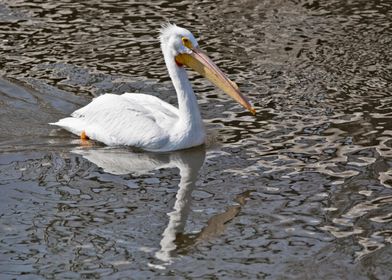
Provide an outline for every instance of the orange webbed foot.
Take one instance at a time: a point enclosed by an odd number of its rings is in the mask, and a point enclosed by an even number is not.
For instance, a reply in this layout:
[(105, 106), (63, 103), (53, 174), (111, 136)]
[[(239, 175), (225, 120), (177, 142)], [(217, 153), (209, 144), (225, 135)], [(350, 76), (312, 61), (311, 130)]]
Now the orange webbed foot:
[(89, 139), (89, 138), (84, 130), (83, 130), (81, 134), (80, 133), (80, 138), (82, 146), (89, 146), (92, 144), (88, 141)]
[(80, 135), (80, 139), (83, 140), (89, 140), (89, 138), (84, 130), (83, 130)]

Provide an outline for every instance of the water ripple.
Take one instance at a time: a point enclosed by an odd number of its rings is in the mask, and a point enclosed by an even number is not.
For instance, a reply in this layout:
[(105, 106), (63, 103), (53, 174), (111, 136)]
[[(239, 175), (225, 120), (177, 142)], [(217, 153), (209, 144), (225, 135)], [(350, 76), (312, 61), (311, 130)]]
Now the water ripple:
[[(0, 6), (0, 74), (7, 78), (0, 80), (1, 123), (0, 127), (1, 229), (2, 233), (0, 270), (8, 278), (26, 273), (30, 277), (119, 279), (123, 277), (154, 278), (167, 276), (205, 278), (295, 278), (383, 278), (390, 274), (392, 169), (391, 24), (391, 1), (257, 1), (177, 2), (161, 0), (149, 3), (129, 1), (56, 1), (4, 0)], [(157, 37), (160, 24), (173, 19), (196, 34), (202, 47), (253, 101), (258, 113), (256, 117), (251, 116), (195, 74), (190, 74), (208, 130), (207, 156), (191, 195), (192, 206), (183, 229), (177, 232), (169, 223), (182, 215), (176, 197), (181, 174), (173, 167), (145, 172), (128, 172), (126, 163), (114, 171), (82, 153), (72, 153), (81, 143), (64, 131), (52, 129), (45, 124), (66, 115), (104, 92), (121, 93), (127, 91), (154, 94), (176, 105), (176, 99), (164, 65)], [(85, 149), (102, 151), (102, 146), (95, 144)], [(116, 159), (128, 154), (129, 150), (118, 152)], [(162, 231), (167, 233), (163, 243)]]

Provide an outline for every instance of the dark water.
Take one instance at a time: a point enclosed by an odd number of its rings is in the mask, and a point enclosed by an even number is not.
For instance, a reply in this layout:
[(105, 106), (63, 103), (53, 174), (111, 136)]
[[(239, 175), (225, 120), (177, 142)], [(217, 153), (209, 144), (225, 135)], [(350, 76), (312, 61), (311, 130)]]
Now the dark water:
[[(127, 1), (51, 1), (1, 0), (0, 5), (0, 118), (0, 208), (0, 279), (98, 279), (193, 278), (218, 279), (261, 278), (276, 279), (391, 279), (392, 270), (392, 1), (369, 1), (158, 1), (150, 3)], [(122, 149), (110, 149), (99, 145), (85, 146), (68, 133), (54, 129), (45, 124), (64, 116), (86, 103), (94, 96), (107, 92), (139, 92), (155, 94), (175, 104), (176, 100), (162, 58), (157, 37), (160, 24), (169, 20), (190, 29), (199, 39), (200, 45), (254, 102), (259, 115), (252, 117), (202, 79), (191, 73), (210, 138), (208, 146), (169, 154), (136, 153)]]

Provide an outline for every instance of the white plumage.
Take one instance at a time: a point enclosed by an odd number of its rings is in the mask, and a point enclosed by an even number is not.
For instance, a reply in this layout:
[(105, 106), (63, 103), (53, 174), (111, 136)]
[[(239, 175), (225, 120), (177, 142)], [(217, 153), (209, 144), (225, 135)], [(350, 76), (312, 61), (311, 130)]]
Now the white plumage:
[[(89, 138), (105, 143), (106, 145), (113, 146), (125, 145), (143, 148), (147, 150), (157, 150), (162, 151), (171, 149), (164, 149), (170, 142), (174, 143), (173, 135), (169, 133), (174, 131), (174, 127), (179, 125), (179, 118), (178, 109), (154, 96), (143, 94), (138, 94), (126, 93), (121, 95), (109, 94), (105, 94), (95, 99), (90, 103), (84, 107), (72, 113), (71, 117), (62, 119), (55, 124), (79, 136), (84, 131)], [(203, 143), (202, 140), (198, 143)]]
[(203, 144), (205, 140), (204, 128), (195, 96), (183, 65), (188, 65), (209, 79), (250, 110), (254, 110), (239, 92), (234, 83), (227, 79), (212, 61), (199, 50), (197, 41), (189, 31), (175, 25), (169, 24), (162, 28), (160, 37), (162, 50), (168, 71), (177, 94), (179, 109), (154, 96), (135, 93), (126, 93), (121, 95), (105, 94), (96, 98), (86, 106), (74, 112), (71, 116), (50, 124), (59, 126), (77, 135), (85, 134), (91, 139), (99, 141), (111, 146), (132, 146), (151, 151), (169, 151), (183, 149)]

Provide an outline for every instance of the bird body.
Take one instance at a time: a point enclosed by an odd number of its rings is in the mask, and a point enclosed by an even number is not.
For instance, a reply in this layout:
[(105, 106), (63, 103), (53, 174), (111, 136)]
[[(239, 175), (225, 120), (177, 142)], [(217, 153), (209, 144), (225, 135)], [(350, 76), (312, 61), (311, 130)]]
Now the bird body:
[(200, 117), (193, 120), (184, 121), (179, 115), (179, 110), (175, 107), (154, 96), (150, 95), (133, 93), (125, 93), (121, 95), (111, 94), (105, 94), (96, 98), (90, 103), (84, 107), (74, 112), (70, 117), (60, 120), (55, 124), (77, 135), (81, 135), (83, 131), (90, 138), (106, 144), (110, 146), (130, 146), (143, 148), (150, 151), (168, 151), (186, 148), (203, 144), (205, 137), (202, 121)]
[(170, 151), (184, 149), (203, 144), (205, 140), (205, 132), (198, 106), (197, 100), (183, 65), (190, 66), (221, 88), (253, 113), (254, 110), (244, 96), (239, 92), (238, 87), (226, 77), (212, 61), (198, 49), (198, 44), (191, 32), (170, 23), (161, 30), (161, 46), (167, 68), (177, 94), (178, 108), (171, 105), (154, 96), (136, 93), (125, 93), (121, 95), (105, 94), (96, 98), (89, 104), (71, 114), (71, 117), (64, 118), (53, 124), (61, 127), (77, 135), (85, 135), (90, 139), (96, 140), (111, 146), (133, 146), (149, 151)]

